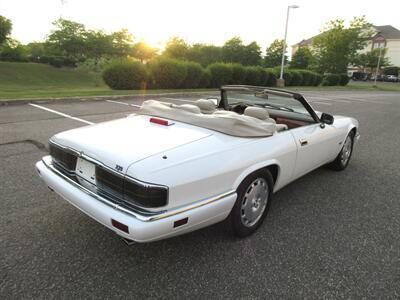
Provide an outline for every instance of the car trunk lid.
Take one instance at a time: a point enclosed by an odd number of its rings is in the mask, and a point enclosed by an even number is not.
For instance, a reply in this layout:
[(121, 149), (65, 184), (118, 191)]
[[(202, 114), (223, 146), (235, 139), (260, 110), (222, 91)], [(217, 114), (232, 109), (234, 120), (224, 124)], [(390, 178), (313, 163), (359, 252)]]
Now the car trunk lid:
[(172, 121), (169, 122), (170, 126), (150, 122), (151, 117), (142, 115), (134, 115), (127, 118), (107, 122), (71, 130), (53, 136), (51, 140), (63, 146), (69, 147), (99, 161), (109, 167), (125, 173), (129, 165), (151, 156), (161, 154), (165, 151), (202, 139), (212, 135), (212, 131), (194, 126)]

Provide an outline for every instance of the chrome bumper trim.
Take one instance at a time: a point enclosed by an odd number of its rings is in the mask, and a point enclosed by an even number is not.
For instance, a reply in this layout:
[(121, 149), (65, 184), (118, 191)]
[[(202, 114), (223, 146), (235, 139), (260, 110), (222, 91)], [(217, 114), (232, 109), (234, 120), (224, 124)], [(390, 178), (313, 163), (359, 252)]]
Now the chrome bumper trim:
[(236, 193), (234, 190), (229, 191), (207, 199), (198, 201), (192, 204), (174, 209), (170, 211), (166, 210), (158, 212), (145, 211), (139, 211), (129, 210), (121, 206), (110, 201), (104, 197), (97, 194), (93, 192), (81, 185), (62, 173), (53, 166), (52, 158), (50, 156), (46, 156), (42, 158), (43, 164), (56, 175), (60, 177), (73, 186), (92, 197), (106, 205), (132, 216), (141, 221), (145, 222), (149, 222), (158, 220), (173, 216), (194, 209), (214, 202), (229, 196)]

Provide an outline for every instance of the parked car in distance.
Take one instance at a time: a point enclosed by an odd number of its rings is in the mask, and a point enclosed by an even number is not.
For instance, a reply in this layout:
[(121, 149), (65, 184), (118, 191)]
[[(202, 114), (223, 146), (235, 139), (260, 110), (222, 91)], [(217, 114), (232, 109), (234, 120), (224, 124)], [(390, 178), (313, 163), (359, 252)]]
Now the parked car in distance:
[(361, 72), (353, 72), (351, 76), (351, 79), (354, 81), (365, 81), (369, 80), (370, 76), (370, 74), (369, 73)]
[(387, 75), (384, 77), (384, 81), (389, 82), (398, 82), (399, 80), (399, 78), (397, 76), (393, 75)]
[(239, 85), (221, 87), (221, 93), (216, 106), (214, 100), (200, 99), (190, 104), (174, 104), (151, 100), (145, 101), (137, 112), (125, 118), (87, 126), (62, 132), (50, 138), (50, 154), (36, 164), (37, 171), (48, 187), (85, 213), (127, 240), (139, 242), (148, 242), (167, 238), (189, 232), (221, 221), (228, 218), (235, 234), (241, 238), (252, 234), (262, 223), (268, 212), (273, 194), (291, 182), (317, 168), (327, 164), (334, 170), (344, 170), (348, 165), (353, 153), (353, 147), (359, 136), (359, 123), (355, 118), (316, 112), (301, 94), (272, 88)]

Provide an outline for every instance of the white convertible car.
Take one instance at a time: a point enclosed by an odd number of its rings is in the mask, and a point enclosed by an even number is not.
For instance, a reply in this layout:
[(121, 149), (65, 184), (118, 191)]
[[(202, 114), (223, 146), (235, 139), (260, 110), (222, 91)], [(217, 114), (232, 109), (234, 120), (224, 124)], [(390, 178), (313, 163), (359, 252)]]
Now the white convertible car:
[(57, 134), (49, 140), (50, 154), (36, 164), (37, 172), (49, 187), (79, 209), (127, 240), (139, 242), (148, 242), (167, 238), (195, 230), (229, 218), (234, 232), (241, 237), (250, 235), (262, 224), (271, 203), (272, 194), (297, 178), (327, 163), (334, 169), (341, 170), (346, 168), (351, 157), (354, 143), (359, 137), (357, 120), (349, 117), (337, 116), (315, 112), (301, 94), (271, 88), (248, 86), (222, 86), (220, 99), (201, 99), (190, 104), (179, 105), (151, 100), (145, 101), (137, 112), (125, 118), (79, 128)]

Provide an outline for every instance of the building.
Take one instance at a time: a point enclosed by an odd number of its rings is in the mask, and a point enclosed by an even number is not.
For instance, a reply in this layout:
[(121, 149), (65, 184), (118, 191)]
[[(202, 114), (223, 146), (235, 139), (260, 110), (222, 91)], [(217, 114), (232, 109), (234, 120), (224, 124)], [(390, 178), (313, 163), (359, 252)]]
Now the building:
[[(398, 66), (400, 67), (400, 30), (390, 25), (385, 25), (383, 26), (373, 26), (374, 33), (366, 46), (361, 52), (367, 52), (377, 48), (382, 47), (387, 48), (387, 52), (386, 57), (388, 58), (391, 65)], [(292, 55), (301, 47), (310, 46), (314, 37), (308, 39), (300, 41), (300, 42), (292, 46)]]

